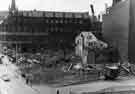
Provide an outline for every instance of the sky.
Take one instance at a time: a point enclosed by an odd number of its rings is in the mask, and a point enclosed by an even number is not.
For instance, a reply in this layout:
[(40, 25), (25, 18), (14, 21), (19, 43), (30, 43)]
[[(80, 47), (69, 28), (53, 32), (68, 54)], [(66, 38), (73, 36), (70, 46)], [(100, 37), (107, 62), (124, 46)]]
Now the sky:
[[(95, 13), (98, 14), (105, 10), (105, 3), (107, 3), (109, 7), (112, 3), (112, 0), (16, 0), (16, 4), (19, 10), (32, 10), (37, 9), (35, 10), (51, 11), (65, 11), (69, 12), (73, 11), (76, 12), (74, 11), (79, 12), (89, 12), (87, 11), (91, 12), (90, 8), (90, 4), (94, 4)], [(8, 10), (10, 3), (11, 5), (11, 0), (1, 0), (0, 6), (0, 10)]]

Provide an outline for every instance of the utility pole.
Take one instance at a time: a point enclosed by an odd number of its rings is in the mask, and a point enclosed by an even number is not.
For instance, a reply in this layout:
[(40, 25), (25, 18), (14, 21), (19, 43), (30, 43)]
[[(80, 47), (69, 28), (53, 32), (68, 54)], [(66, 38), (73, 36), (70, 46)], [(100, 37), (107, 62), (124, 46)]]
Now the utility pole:
[(16, 64), (17, 62), (17, 58), (18, 60), (17, 55), (17, 51), (18, 53), (17, 47), (17, 43), (16, 45), (15, 55), (16, 57)]

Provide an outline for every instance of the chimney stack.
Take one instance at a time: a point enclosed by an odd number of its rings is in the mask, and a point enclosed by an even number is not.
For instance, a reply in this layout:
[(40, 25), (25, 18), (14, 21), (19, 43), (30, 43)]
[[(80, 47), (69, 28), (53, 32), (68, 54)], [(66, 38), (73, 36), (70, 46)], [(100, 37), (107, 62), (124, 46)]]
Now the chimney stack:
[(93, 5), (92, 4), (90, 5), (92, 14), (94, 17), (95, 14)]

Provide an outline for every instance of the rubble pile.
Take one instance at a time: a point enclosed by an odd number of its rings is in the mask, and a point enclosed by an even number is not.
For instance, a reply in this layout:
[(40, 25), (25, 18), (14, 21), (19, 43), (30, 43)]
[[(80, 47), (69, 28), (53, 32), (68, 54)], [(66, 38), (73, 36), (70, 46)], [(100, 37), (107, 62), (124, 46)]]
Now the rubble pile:
[[(11, 60), (20, 70), (23, 76), (24, 75), (26, 76), (24, 77), (31, 79), (33, 83), (50, 82), (53, 80), (59, 79), (63, 78), (63, 76), (65, 73), (63, 69), (64, 68), (66, 67), (68, 70), (68, 66), (69, 67), (71, 63), (78, 62), (79, 60), (79, 58), (77, 62), (77, 59), (75, 57), (73, 52), (71, 51), (67, 51), (65, 55), (62, 50), (51, 50), (49, 49), (43, 52), (35, 53), (18, 53), (14, 51), (11, 51), (11, 48), (10, 51), (10, 52), (3, 53), (5, 54), (12, 58), (12, 60)], [(65, 74), (67, 75), (70, 73)]]

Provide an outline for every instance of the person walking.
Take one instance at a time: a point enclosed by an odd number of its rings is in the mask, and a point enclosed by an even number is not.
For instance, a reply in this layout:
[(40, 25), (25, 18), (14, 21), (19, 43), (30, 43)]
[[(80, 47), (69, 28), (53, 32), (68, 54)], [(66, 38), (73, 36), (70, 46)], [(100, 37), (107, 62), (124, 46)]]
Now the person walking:
[(56, 94), (60, 94), (59, 90), (57, 90)]

